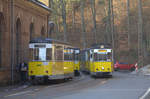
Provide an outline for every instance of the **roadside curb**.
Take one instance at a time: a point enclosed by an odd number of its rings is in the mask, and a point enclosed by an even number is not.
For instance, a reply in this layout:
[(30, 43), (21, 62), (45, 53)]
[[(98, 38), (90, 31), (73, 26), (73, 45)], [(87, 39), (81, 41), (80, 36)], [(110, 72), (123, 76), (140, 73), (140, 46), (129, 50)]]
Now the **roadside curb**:
[(146, 76), (150, 76), (150, 74), (143, 74)]
[(150, 95), (150, 88), (144, 93), (145, 94), (138, 99), (149, 99)]

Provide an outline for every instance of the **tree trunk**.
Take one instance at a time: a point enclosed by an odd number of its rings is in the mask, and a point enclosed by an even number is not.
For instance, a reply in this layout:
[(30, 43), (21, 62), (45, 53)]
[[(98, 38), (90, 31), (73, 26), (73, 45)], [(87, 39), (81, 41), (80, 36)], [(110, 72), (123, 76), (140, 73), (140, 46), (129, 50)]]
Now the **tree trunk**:
[(86, 39), (85, 35), (86, 37), (85, 32), (86, 34), (85, 23), (84, 14), (85, 0), (81, 0), (80, 4), (81, 2), (81, 23), (82, 33), (83, 47), (85, 50), (86, 46), (86, 40), (85, 37)]
[(130, 0), (127, 0), (127, 22), (128, 34), (128, 47), (130, 51)]
[(96, 44), (97, 42), (97, 37), (96, 39), (97, 33), (96, 20), (96, 13), (95, 4), (95, 0), (91, 0), (91, 8), (93, 21), (93, 26), (94, 30), (93, 28), (94, 32), (94, 40)]
[(109, 33), (111, 33), (111, 23), (112, 25), (111, 18), (111, 0), (108, 0), (108, 18), (107, 22), (108, 32), (109, 35), (108, 36), (108, 41), (109, 39), (108, 43), (111, 43), (111, 39), (113, 39), (109, 36), (111, 35), (113, 35)]
[(128, 35), (128, 64), (130, 61), (130, 0), (127, 0), (127, 27), (128, 31), (127, 29)]
[(143, 66), (143, 24), (142, 11), (142, 1), (140, 0), (138, 0), (138, 66), (141, 67)]
[(60, 0), (62, 9), (62, 17), (63, 21), (64, 33), (64, 40), (66, 43), (67, 39), (67, 30), (66, 17), (66, 5), (64, 0)]
[(72, 4), (72, 25), (73, 31), (75, 28), (75, 10), (73, 2)]
[(115, 49), (116, 51), (115, 46), (115, 41), (114, 28), (114, 18), (113, 5), (113, 0), (109, 0), (109, 11), (110, 9), (109, 14), (111, 13), (110, 24), (111, 28), (111, 32), (112, 42), (112, 47), (114, 54), (114, 59), (116, 59), (115, 54)]
[(110, 22), (110, 27), (112, 40), (112, 45), (113, 51), (115, 47), (115, 43), (114, 32), (114, 19), (113, 6), (113, 0), (109, 0), (109, 8)]

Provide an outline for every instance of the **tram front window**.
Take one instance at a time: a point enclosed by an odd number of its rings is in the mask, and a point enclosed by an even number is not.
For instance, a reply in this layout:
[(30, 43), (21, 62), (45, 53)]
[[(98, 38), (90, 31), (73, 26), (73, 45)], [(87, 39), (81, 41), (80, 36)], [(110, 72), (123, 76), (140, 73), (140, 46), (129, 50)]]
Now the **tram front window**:
[(51, 60), (51, 55), (52, 57), (51, 52), (52, 50), (49, 48), (33, 48), (35, 49), (30, 49), (30, 59), (36, 61), (42, 61)]
[(34, 60), (43, 61), (47, 60), (46, 59), (46, 48), (35, 48), (34, 53)]
[(111, 54), (102, 54), (94, 53), (94, 61), (111, 61)]
[(78, 61), (79, 59), (79, 54), (75, 54), (75, 61)]

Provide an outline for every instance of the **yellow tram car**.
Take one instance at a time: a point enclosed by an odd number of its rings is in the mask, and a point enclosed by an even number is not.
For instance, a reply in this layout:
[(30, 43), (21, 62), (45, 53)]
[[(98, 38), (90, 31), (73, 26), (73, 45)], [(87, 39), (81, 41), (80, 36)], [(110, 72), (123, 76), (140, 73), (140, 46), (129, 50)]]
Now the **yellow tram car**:
[(92, 77), (93, 76), (101, 76), (108, 75), (112, 76), (113, 70), (113, 51), (110, 47), (110, 45), (102, 44), (95, 46), (88, 49), (84, 50), (82, 54), (83, 55), (82, 58), (83, 63), (82, 61), (83, 70), (90, 73)]
[(80, 49), (78, 48), (74, 48), (74, 74), (75, 76), (79, 76), (80, 74)]
[(59, 79), (72, 78), (74, 75), (74, 68), (73, 53), (72, 46), (71, 46), (67, 43), (63, 43), (63, 42), (48, 38), (37, 38), (32, 40), (31, 40), (29, 44), (30, 54), (30, 58), (28, 70), (29, 79), (34, 83), (35, 82), (41, 81), (44, 82), (48, 80)]

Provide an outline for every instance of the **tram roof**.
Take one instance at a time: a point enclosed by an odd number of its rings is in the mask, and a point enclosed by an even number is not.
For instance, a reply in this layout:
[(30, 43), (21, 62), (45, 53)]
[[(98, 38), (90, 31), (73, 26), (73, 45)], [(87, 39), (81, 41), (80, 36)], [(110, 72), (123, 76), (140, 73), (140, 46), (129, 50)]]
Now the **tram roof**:
[(80, 50), (80, 48), (72, 48), (75, 50)]
[(29, 41), (31, 42), (28, 43), (57, 43), (61, 44), (72, 45), (67, 42), (65, 42), (57, 40), (50, 38), (46, 38), (38, 37), (40, 38), (35, 38)]

